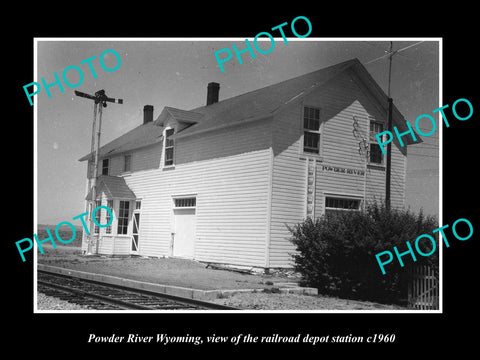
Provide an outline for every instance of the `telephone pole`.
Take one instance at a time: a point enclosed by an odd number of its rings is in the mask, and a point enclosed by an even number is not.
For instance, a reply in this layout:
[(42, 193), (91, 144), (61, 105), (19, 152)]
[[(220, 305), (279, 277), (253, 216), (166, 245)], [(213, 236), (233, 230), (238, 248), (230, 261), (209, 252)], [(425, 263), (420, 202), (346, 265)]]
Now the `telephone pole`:
[[(386, 173), (386, 184), (385, 205), (388, 211), (390, 210), (391, 204), (391, 144), (391, 140), (387, 145)], [(387, 130), (392, 134), (392, 113), (393, 101), (390, 92), (391, 82), (392, 56), (396, 53), (392, 52), (393, 44), (391, 40), (390, 45), (389, 54), (389, 65), (388, 88), (388, 95), (387, 93), (388, 101), (387, 126)]]
[[(94, 111), (92, 133), (91, 152), (92, 156), (94, 151), (94, 160), (93, 175), (90, 181), (90, 170), (89, 173), (89, 187), (91, 191), (91, 198), (89, 202), (89, 222), (90, 234), (88, 240), (87, 256), (92, 254), (92, 244), (91, 240), (95, 237), (95, 225), (93, 219), (93, 211), (96, 206), (98, 168), (102, 117), (102, 108), (107, 106), (107, 102), (123, 104), (123, 99), (116, 99), (107, 97), (104, 90), (99, 90), (93, 95), (88, 94), (78, 91), (74, 91), (75, 95), (89, 99), (94, 100)], [(95, 254), (98, 253), (98, 240), (97, 238), (95, 249)], [(97, 122), (97, 111), (98, 113), (98, 125)], [(96, 134), (96, 140), (94, 139)]]

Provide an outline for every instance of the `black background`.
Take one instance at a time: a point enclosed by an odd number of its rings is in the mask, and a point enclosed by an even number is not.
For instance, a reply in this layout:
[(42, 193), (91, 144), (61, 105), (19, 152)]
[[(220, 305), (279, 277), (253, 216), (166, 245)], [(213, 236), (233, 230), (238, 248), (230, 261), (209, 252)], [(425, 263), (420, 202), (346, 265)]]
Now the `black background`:
[[(290, 3), (262, 8), (241, 3), (201, 3), (196, 10), (186, 3), (176, 9), (165, 7), (163, 3), (144, 5), (138, 2), (129, 4), (72, 4), (72, 8), (39, 5), (18, 11), (18, 20), (14, 26), (3, 23), (4, 42), (3, 71), (9, 82), (3, 84), (3, 102), (4, 156), (7, 160), (4, 175), (4, 199), (3, 276), (5, 285), (2, 295), (4, 314), (3, 326), (7, 331), (3, 343), (16, 354), (45, 355), (52, 358), (81, 355), (100, 356), (99, 351), (123, 356), (128, 349), (140, 356), (157, 356), (187, 351), (212, 353), (220, 357), (235, 352), (266, 350), (266, 355), (281, 353), (288, 347), (300, 355), (349, 352), (381, 355), (383, 357), (401, 355), (413, 356), (439, 354), (444, 349), (467, 351), (474, 346), (478, 332), (473, 318), (477, 305), (475, 268), (480, 230), (477, 213), (472, 205), (478, 202), (476, 187), (478, 176), (477, 124), (479, 120), (477, 43), (474, 34), (475, 23), (473, 6), (451, 4), (421, 9), (414, 5), (385, 3), (368, 8), (364, 4), (353, 6), (342, 2), (338, 8), (322, 3)], [(474, 114), (468, 121), (451, 120), (449, 128), (443, 130), (443, 224), (451, 224), (459, 218), (468, 218), (474, 225), (474, 235), (467, 241), (450, 241), (450, 248), (444, 250), (443, 314), (140, 314), (33, 314), (33, 266), (31, 253), (22, 264), (14, 242), (33, 234), (33, 109), (26, 100), (23, 86), (33, 81), (33, 37), (249, 37), (301, 15), (308, 17), (314, 27), (310, 37), (443, 37), (443, 104), (451, 104), (459, 98), (467, 98), (473, 104)], [(230, 336), (249, 333), (254, 336), (311, 334), (315, 336), (342, 335), (368, 336), (376, 333), (397, 334), (394, 344), (267, 344), (213, 345), (205, 343), (199, 347), (187, 344), (166, 346), (155, 344), (87, 344), (89, 333), (105, 336), (130, 334), (153, 335), (157, 333)]]

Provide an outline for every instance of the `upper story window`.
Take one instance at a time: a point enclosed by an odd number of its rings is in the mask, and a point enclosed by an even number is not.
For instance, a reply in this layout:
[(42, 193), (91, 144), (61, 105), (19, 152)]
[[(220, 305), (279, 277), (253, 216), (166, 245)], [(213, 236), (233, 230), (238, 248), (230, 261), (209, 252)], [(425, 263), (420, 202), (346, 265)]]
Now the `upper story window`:
[(384, 131), (384, 123), (375, 121), (370, 121), (369, 153), (369, 162), (373, 164), (383, 164), (383, 155), (380, 147), (376, 139), (376, 135)]
[(131, 162), (132, 156), (129, 154), (124, 156), (124, 172), (128, 172), (131, 171)]
[(166, 166), (170, 166), (174, 164), (174, 141), (173, 139), (169, 139), (170, 136), (174, 134), (174, 130), (175, 129), (171, 128), (170, 129), (166, 129), (165, 134), (165, 156), (164, 165)]
[(102, 175), (108, 175), (109, 173), (109, 159), (103, 159), (102, 164)]
[(304, 132), (304, 140), (303, 151), (305, 152), (319, 154), (320, 152), (320, 109), (311, 107), (304, 107), (304, 122), (303, 126)]

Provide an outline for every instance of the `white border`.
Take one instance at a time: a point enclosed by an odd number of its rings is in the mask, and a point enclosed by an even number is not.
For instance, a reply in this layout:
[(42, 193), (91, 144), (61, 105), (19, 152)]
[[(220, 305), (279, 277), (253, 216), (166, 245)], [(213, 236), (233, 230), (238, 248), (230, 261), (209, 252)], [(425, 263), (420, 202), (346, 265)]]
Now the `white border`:
[[(180, 314), (189, 313), (214, 313), (218, 314), (231, 313), (241, 314), (254, 313), (267, 313), (271, 314), (284, 313), (290, 314), (335, 313), (373, 314), (406, 314), (421, 314), (425, 313), (432, 314), (443, 313), (443, 246), (439, 246), (440, 269), (439, 274), (439, 310), (231, 310), (136, 310), (109, 310), (38, 310), (37, 305), (37, 245), (33, 238), (34, 280), (33, 284), (34, 296), (34, 313), (110, 313), (127, 314), (176, 313)], [(184, 38), (133, 38), (129, 37), (111, 38), (77, 38), (54, 37), (50, 38), (35, 38), (33, 43), (34, 49), (34, 77), (33, 81), (37, 80), (38, 73), (37, 68), (37, 45), (39, 41), (68, 41), (72, 42), (79, 41), (163, 41), (167, 42), (174, 41), (242, 41), (246, 39), (253, 41), (254, 37), (199, 38), (192, 37)], [(288, 41), (319, 41), (323, 42), (334, 41), (356, 42), (367, 41), (437, 41), (439, 45), (439, 107), (442, 107), (443, 91), (443, 64), (442, 60), (443, 52), (443, 38), (439, 37), (371, 37), (357, 38), (353, 37), (317, 38), (287, 38)], [(38, 214), (37, 209), (38, 204), (37, 199), (38, 190), (37, 185), (37, 149), (38, 143), (37, 139), (38, 133), (37, 124), (38, 114), (37, 101), (34, 101), (34, 223), (33, 233), (36, 233), (38, 223), (37, 218)], [(442, 206), (443, 202), (442, 193), (443, 183), (442, 179), (443, 169), (442, 165), (443, 153), (443, 126), (439, 126), (439, 201), (439, 225), (443, 227), (443, 215)], [(256, 40), (267, 41), (271, 39), (260, 38)], [(274, 40), (284, 40), (278, 37)]]

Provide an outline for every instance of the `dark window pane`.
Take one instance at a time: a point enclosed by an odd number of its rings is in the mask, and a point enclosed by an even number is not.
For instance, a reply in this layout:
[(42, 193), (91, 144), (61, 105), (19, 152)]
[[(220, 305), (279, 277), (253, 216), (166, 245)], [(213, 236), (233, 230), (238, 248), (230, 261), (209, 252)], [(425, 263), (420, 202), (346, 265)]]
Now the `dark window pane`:
[(131, 167), (131, 155), (125, 155), (124, 160), (124, 171), (130, 171)]
[(102, 162), (102, 175), (108, 175), (109, 163), (109, 159), (104, 159)]
[(370, 163), (374, 163), (381, 164), (383, 159), (383, 155), (379, 145), (377, 143), (373, 143), (371, 144), (370, 145)]
[(325, 207), (327, 208), (340, 209), (338, 210), (345, 209), (359, 209), (360, 201), (361, 200), (354, 199), (332, 198), (327, 197), (325, 203)]
[(319, 146), (320, 134), (308, 132), (304, 132), (304, 151), (307, 152), (319, 153)]

